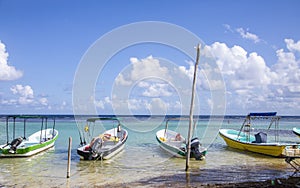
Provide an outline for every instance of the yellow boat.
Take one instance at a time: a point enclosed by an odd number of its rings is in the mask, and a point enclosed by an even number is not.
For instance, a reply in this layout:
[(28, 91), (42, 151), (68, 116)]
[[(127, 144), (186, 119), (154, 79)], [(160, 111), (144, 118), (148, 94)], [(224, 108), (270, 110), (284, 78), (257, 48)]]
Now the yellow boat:
[(267, 134), (263, 132), (259, 132), (255, 134), (251, 126), (251, 120), (259, 118), (266, 118), (270, 117), (271, 121), (268, 128), (269, 130), (273, 123), (275, 124), (275, 128), (278, 129), (278, 122), (280, 117), (276, 116), (276, 112), (272, 112), (270, 113), (252, 113), (248, 114), (240, 130), (239, 131), (230, 129), (220, 129), (219, 134), (224, 140), (228, 146), (234, 148), (247, 151), (268, 155), (276, 157), (289, 157), (291, 156), (296, 157), (300, 157), (300, 144), (294, 143), (282, 143), (278, 142), (278, 136), (276, 133), (274, 142), (267, 142)]

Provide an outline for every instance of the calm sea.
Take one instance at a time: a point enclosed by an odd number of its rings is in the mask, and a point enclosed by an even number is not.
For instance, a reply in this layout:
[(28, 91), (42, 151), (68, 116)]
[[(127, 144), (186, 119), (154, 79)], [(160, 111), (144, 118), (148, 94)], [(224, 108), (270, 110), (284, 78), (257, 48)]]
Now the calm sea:
[[(59, 137), (55, 144), (55, 148), (51, 149), (46, 152), (27, 158), (4, 158), (0, 159), (0, 187), (87, 187), (122, 184), (123, 185), (130, 185), (131, 183), (142, 182), (145, 186), (149, 186), (166, 181), (195, 182), (199, 182), (204, 184), (232, 182), (255, 181), (262, 181), (282, 177), (286, 177), (293, 174), (293, 169), (281, 158), (275, 158), (258, 154), (240, 151), (228, 148), (222, 138), (218, 136), (218, 128), (228, 128), (239, 129), (244, 120), (244, 116), (228, 116), (224, 119), (220, 117), (201, 116), (198, 120), (195, 135), (200, 138), (202, 144), (208, 148), (208, 152), (205, 160), (201, 161), (190, 160), (190, 171), (188, 179), (185, 172), (185, 160), (171, 157), (159, 147), (155, 138), (155, 132), (165, 127), (165, 117), (156, 116), (152, 117), (142, 116), (122, 116), (121, 120), (123, 127), (129, 131), (129, 136), (124, 150), (112, 159), (104, 161), (82, 161), (77, 154), (76, 150), (80, 143), (80, 139), (78, 129), (84, 127), (85, 123), (85, 116), (77, 121), (71, 116), (57, 116), (56, 121), (56, 128), (59, 132)], [(292, 133), (292, 127), (300, 127), (300, 117), (282, 117), (279, 126), (280, 140), (286, 142), (300, 142), (300, 138)], [(180, 131), (183, 135), (187, 135), (188, 127), (188, 121), (178, 123), (174, 121), (169, 124), (170, 129)], [(72, 137), (71, 176), (68, 180), (66, 177), (67, 173), (68, 146), (69, 137)], [(2, 116), (0, 119), (0, 138), (1, 144), (6, 142), (5, 120)], [(102, 131), (110, 128), (110, 122), (103, 122), (96, 125), (94, 133), (98, 134)], [(37, 122), (28, 122), (26, 131), (28, 134), (39, 130), (40, 126)], [(257, 129), (266, 129), (267, 125), (257, 122)], [(274, 132), (268, 132), (268, 139), (272, 139)], [(15, 127), (20, 127), (23, 123), (17, 123)], [(52, 125), (49, 120), (49, 126)]]

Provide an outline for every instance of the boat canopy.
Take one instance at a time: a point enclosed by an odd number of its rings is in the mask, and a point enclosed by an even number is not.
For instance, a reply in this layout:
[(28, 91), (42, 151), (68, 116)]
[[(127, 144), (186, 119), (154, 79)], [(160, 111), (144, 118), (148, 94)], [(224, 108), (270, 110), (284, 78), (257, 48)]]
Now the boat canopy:
[(43, 119), (50, 118), (50, 116), (42, 115), (7, 115), (6, 118), (8, 119), (12, 118), (15, 119), (13, 118), (17, 119), (15, 118), (24, 119)]
[(240, 129), (237, 139), (238, 139), (242, 131), (243, 131), (248, 135), (247, 137), (248, 141), (249, 141), (251, 129), (250, 128), (251, 124), (251, 120), (258, 119), (271, 119), (268, 127), (267, 130), (269, 130), (273, 124), (274, 122), (275, 126), (275, 141), (277, 141), (279, 136), (278, 130), (279, 128), (279, 123), (280, 117), (275, 115), (278, 113), (276, 112), (265, 112), (261, 113), (249, 113), (246, 117)]
[(79, 133), (80, 141), (80, 145), (84, 145), (87, 143), (91, 142), (92, 138), (95, 136), (94, 132), (96, 125), (96, 121), (114, 121), (114, 122), (113, 126), (115, 126), (119, 129), (117, 130), (121, 130), (121, 123), (119, 118), (113, 117), (91, 117), (86, 119), (86, 123), (85, 125), (81, 125), (77, 124), (78, 131)]
[(119, 119), (114, 117), (96, 117), (92, 118), (89, 118), (88, 117), (87, 122), (94, 122), (100, 120), (98, 121), (105, 120), (114, 120), (119, 122)]
[(277, 112), (266, 112), (262, 113), (249, 113), (248, 116), (262, 116), (260, 117), (265, 116), (276, 116)]
[(169, 118), (166, 118), (166, 122), (173, 121), (189, 121), (189, 117), (173, 117)]
[[(164, 134), (165, 136), (168, 128), (168, 125), (170, 121), (188, 121), (190, 120), (189, 117), (170, 117), (172, 118), (168, 118), (166, 119), (165, 132)], [(193, 122), (192, 135), (194, 135), (194, 130), (196, 129), (196, 125), (198, 120), (196, 120), (194, 119), (198, 117), (194, 116), (193, 118)]]
[(26, 139), (26, 123), (28, 119), (40, 119), (41, 121), (41, 134), (43, 129), (48, 129), (48, 119), (52, 119), (53, 121), (52, 130), (53, 128), (53, 133), (54, 135), (55, 123), (55, 116), (48, 115), (50, 116), (44, 115), (7, 115), (6, 118), (6, 131), (7, 143), (8, 145), (10, 141), (9, 134), (9, 127), (12, 123), (12, 138), (15, 139), (16, 137), (16, 121), (24, 120), (23, 121), (23, 139)]

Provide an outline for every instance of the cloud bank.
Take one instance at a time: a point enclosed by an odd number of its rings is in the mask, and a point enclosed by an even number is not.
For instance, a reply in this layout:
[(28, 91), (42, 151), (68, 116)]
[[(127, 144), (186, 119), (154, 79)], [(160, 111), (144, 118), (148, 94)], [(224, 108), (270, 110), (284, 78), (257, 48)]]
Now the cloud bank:
[[(210, 53), (214, 55), (217, 64), (222, 74), (226, 87), (227, 109), (227, 114), (239, 114), (243, 112), (247, 113), (251, 111), (281, 111), (285, 114), (295, 114), (295, 112), (300, 110), (300, 67), (300, 60), (299, 56), (300, 48), (300, 41), (295, 41), (291, 39), (285, 39), (285, 48), (279, 49), (275, 52), (277, 58), (277, 62), (269, 67), (264, 58), (256, 52), (247, 52), (243, 47), (236, 45), (231, 47), (224, 43), (218, 42), (203, 47), (202, 54), (204, 56)], [(123, 101), (130, 109), (139, 110), (151, 107), (151, 103), (162, 108), (174, 108), (170, 111), (181, 108), (181, 103), (178, 97), (175, 100), (176, 90), (166, 83), (159, 81), (149, 80), (140, 81), (131, 91), (136, 91), (127, 101)], [(130, 58), (133, 69), (125, 73), (119, 74), (115, 81), (117, 85), (125, 85), (135, 82), (139, 78), (138, 74), (146, 74), (143, 76), (155, 76), (171, 80), (183, 74), (191, 80), (194, 69), (193, 62), (187, 62), (187, 66), (177, 66), (175, 71), (164, 66), (160, 60), (150, 56), (144, 59)], [(202, 67), (198, 72), (198, 90), (207, 91), (217, 88), (218, 83), (213, 80), (207, 81), (207, 77), (204, 73), (205, 66), (202, 63)], [(202, 93), (201, 97), (204, 98), (208, 106), (214, 102), (207, 96)], [(190, 97), (189, 91), (181, 91), (186, 93), (186, 97)]]
[(9, 56), (7, 52), (6, 53), (6, 48), (5, 44), (0, 41), (0, 81), (5, 81), (14, 80), (18, 79), (23, 76), (23, 75), (22, 71), (16, 70), (16, 68), (8, 64), (8, 56)]
[(276, 51), (278, 61), (273, 65), (269, 67), (266, 63), (263, 57), (254, 52), (249, 53), (241, 47), (239, 46), (228, 47), (225, 43), (216, 42), (209, 46), (204, 47), (215, 55), (217, 63), (222, 72), (227, 90), (227, 110), (232, 111), (232, 109), (253, 110), (267, 110), (265, 111), (273, 110), (277, 111), (281, 109), (289, 109), (283, 112), (293, 114), (297, 111), (299, 111), (300, 99), (299, 95), (300, 91), (299, 82), (300, 84), (300, 61), (299, 57), (300, 47), (300, 41), (296, 42), (291, 39), (285, 39), (286, 50), (280, 49)]

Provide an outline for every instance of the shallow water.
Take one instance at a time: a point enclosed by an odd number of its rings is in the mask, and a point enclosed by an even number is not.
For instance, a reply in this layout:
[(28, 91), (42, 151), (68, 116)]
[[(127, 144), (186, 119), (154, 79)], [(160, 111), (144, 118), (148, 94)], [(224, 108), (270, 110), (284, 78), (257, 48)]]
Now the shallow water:
[[(208, 138), (202, 140), (203, 145), (208, 147), (208, 152), (205, 160), (201, 161), (191, 160), (190, 167), (190, 173), (186, 176), (185, 169), (185, 160), (171, 157), (163, 150), (159, 147), (155, 138), (155, 132), (165, 126), (159, 118), (155, 119), (137, 119), (133, 117), (123, 117), (122, 120), (129, 132), (129, 136), (124, 150), (116, 156), (110, 160), (102, 161), (84, 161), (80, 160), (76, 152), (77, 147), (80, 142), (79, 135), (75, 121), (72, 119), (58, 119), (56, 123), (56, 128), (59, 132), (59, 137), (54, 148), (32, 157), (26, 158), (4, 158), (0, 159), (0, 185), (8, 187), (83, 187), (119, 184), (125, 185), (136, 182), (140, 182), (145, 185), (151, 185), (155, 183), (178, 181), (182, 181), (187, 183), (198, 182), (205, 184), (253, 181), (262, 181), (282, 177), (287, 177), (293, 173), (293, 169), (282, 159), (237, 150), (228, 148), (223, 140), (216, 134), (219, 127), (218, 123), (219, 119), (214, 120), (208, 125), (209, 119), (200, 119), (197, 126), (197, 132), (196, 136), (200, 138)], [(280, 132), (282, 136), (281, 140), (286, 141), (300, 142), (300, 138), (296, 136), (292, 133), (291, 129), (299, 125), (300, 118), (282, 118), (280, 122)], [(224, 120), (221, 124), (223, 128), (233, 128), (238, 129), (243, 122), (243, 118), (233, 118)], [(68, 140), (72, 136), (71, 177), (67, 180), (67, 160)], [(179, 125), (174, 122), (170, 124), (170, 129), (187, 132), (187, 124), (183, 123)], [(1, 142), (5, 142), (6, 138), (5, 131), (5, 123), (1, 120), (0, 127), (0, 138)], [(108, 125), (106, 123), (99, 125), (98, 129), (107, 129)], [(38, 127), (33, 123), (27, 131), (29, 132)]]

